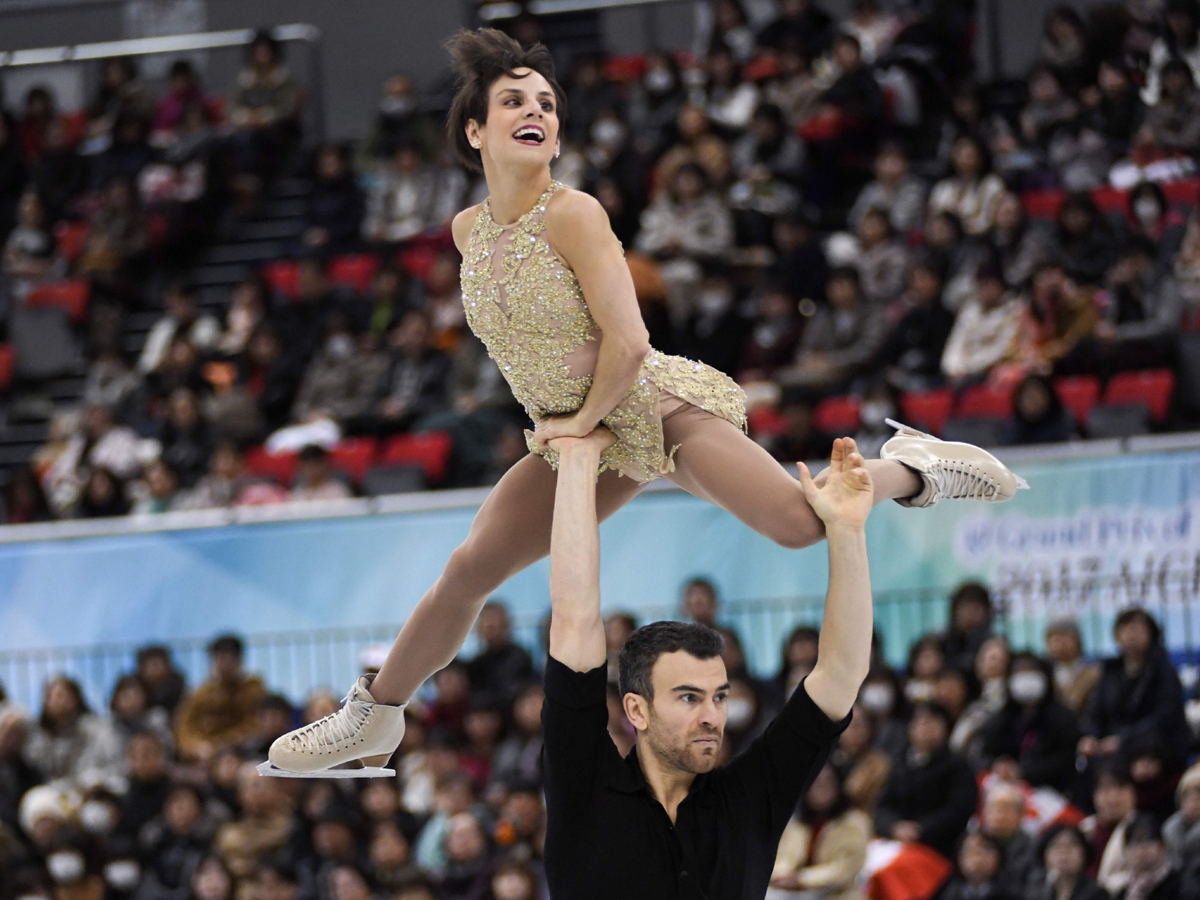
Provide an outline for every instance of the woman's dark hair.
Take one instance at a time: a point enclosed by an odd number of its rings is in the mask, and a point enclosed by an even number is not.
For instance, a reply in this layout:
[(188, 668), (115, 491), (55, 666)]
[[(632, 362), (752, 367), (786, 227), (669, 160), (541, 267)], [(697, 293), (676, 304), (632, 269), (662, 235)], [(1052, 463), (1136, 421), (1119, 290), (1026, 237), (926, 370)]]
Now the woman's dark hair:
[(789, 652), (792, 645), (797, 642), (803, 640), (819, 645), (819, 630), (815, 627), (808, 625), (799, 625), (792, 630), (782, 644), (780, 669), (777, 677), (780, 683), (786, 683), (791, 667), (789, 660)]
[(978, 137), (970, 133), (965, 133), (958, 136), (954, 142), (955, 146), (963, 142), (968, 142), (975, 148), (979, 162), (976, 177), (980, 179), (993, 171), (993, 162), (988, 148)]
[(1143, 195), (1149, 195), (1158, 202), (1163, 214), (1169, 210), (1170, 204), (1162, 188), (1158, 183), (1150, 181), (1142, 181), (1131, 190), (1128, 196), (1128, 204), (1131, 212), (1136, 201)]
[(981, 604), (985, 609), (989, 622), (993, 613), (993, 608), (990, 591), (982, 582), (972, 580), (960, 584), (951, 595), (949, 612), (950, 618), (948, 630), (951, 634), (956, 633), (955, 617), (959, 606), (965, 603), (974, 602)]
[(704, 625), (667, 621), (660, 621), (641, 627), (629, 636), (619, 656), (619, 685), (622, 696), (631, 693), (642, 696), (648, 701), (653, 701), (652, 668), (660, 655), (681, 651), (702, 660), (719, 657), (723, 648), (723, 640), (718, 632)]
[(1093, 226), (1101, 221), (1101, 214), (1094, 200), (1088, 191), (1077, 191), (1067, 195), (1060, 208), (1057, 220), (1060, 231), (1063, 231), (1063, 224), (1067, 213), (1072, 210), (1084, 212), (1091, 218)]
[(144, 686), (137, 676), (132, 674), (128, 674), (120, 677), (116, 683), (112, 691), (109, 704), (110, 712), (115, 714), (116, 710), (116, 700), (119, 694), (128, 687), (136, 687), (143, 692), (143, 696), (146, 696), (146, 691)]
[(1086, 35), (1086, 26), (1082, 17), (1077, 10), (1066, 4), (1060, 4), (1053, 9), (1046, 17), (1046, 31), (1049, 32), (1049, 27), (1050, 23), (1056, 20), (1062, 20), (1072, 25), (1079, 34)]
[(1094, 854), (1091, 844), (1078, 827), (1070, 824), (1060, 823), (1049, 827), (1038, 841), (1036, 858), (1044, 863), (1047, 849), (1061, 834), (1068, 833), (1083, 850), (1085, 863), (1084, 864), (1085, 869), (1091, 865)]
[(247, 48), (247, 57), (252, 60), (255, 51), (260, 47), (267, 47), (271, 52), (273, 61), (277, 63), (282, 59), (282, 48), (279, 42), (273, 35), (271, 29), (263, 28), (257, 30), (251, 42)]
[(807, 802), (807, 791), (802, 795), (797, 810), (799, 820), (808, 825), (815, 825), (822, 822), (829, 822), (838, 818), (848, 811), (853, 808), (853, 802), (847, 795), (844, 788), (844, 779), (842, 773), (833, 764), (828, 763), (823, 767), (832, 773), (837, 782), (837, 796), (829, 810), (822, 812), (810, 809)]
[(483, 172), (482, 159), (479, 150), (470, 145), (465, 132), (468, 122), (473, 119), (481, 126), (487, 122), (490, 86), (502, 76), (518, 77), (513, 70), (527, 68), (542, 75), (550, 85), (555, 95), (555, 109), (561, 134), (566, 120), (567, 100), (565, 92), (556, 80), (554, 63), (548, 49), (541, 43), (525, 48), (513, 38), (496, 29), (483, 28), (473, 31), (461, 30), (445, 43), (457, 80), (457, 90), (447, 116), (447, 134), (460, 162), (471, 171)]
[(895, 236), (895, 231), (888, 213), (881, 207), (872, 206), (864, 212), (860, 221), (864, 221), (868, 218), (874, 218), (880, 220), (883, 224), (887, 240), (892, 240)]
[(1113, 628), (1114, 637), (1123, 626), (1137, 620), (1144, 622), (1150, 633), (1152, 647), (1160, 644), (1162, 635), (1161, 628), (1158, 623), (1143, 607), (1133, 607), (1124, 610), (1116, 618)]
[(80, 684), (75, 680), (62, 674), (47, 681), (43, 691), (43, 698), (42, 711), (38, 722), (42, 728), (49, 731), (53, 731), (56, 725), (48, 718), (46, 703), (51, 688), (56, 684), (63, 684), (71, 693), (75, 699), (79, 714), (88, 713), (90, 709), (85, 699)]
[(957, 845), (955, 857), (958, 856), (967, 840), (974, 838), (982, 841), (997, 854), (998, 861), (996, 875), (998, 875), (1005, 861), (1005, 849), (998, 839), (979, 829), (968, 832), (962, 836)]
[(945, 661), (945, 653), (940, 635), (934, 634), (926, 634), (913, 643), (910, 647), (905, 672), (907, 676), (911, 677), (917, 659), (921, 652), (931, 647), (939, 652)]
[(1163, 843), (1162, 825), (1159, 819), (1151, 813), (1138, 812), (1127, 826), (1125, 834), (1126, 846), (1136, 843), (1154, 842)]
[[(1039, 374), (1030, 374), (1019, 383), (1013, 395), (1013, 415), (1015, 420), (1023, 425), (1033, 427), (1053, 420), (1063, 415), (1065, 410), (1051, 380), (1048, 376)], [(1045, 391), (1048, 397), (1048, 403), (1046, 411), (1036, 421), (1027, 419), (1021, 409), (1019, 399), (1025, 390), (1035, 384), (1040, 385)]]

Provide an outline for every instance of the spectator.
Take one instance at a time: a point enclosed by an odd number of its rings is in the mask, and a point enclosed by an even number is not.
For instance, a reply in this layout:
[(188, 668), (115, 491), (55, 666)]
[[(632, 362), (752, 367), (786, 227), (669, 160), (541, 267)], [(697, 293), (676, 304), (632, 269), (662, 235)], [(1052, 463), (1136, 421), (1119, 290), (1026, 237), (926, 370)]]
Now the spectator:
[(432, 159), (436, 153), (439, 143), (438, 129), (428, 115), (420, 110), (420, 101), (412, 78), (405, 74), (393, 74), (384, 81), (374, 132), (370, 144), (372, 155), (381, 158), (390, 158), (402, 145), (409, 144), (417, 148), (424, 160)]
[(994, 784), (985, 794), (980, 820), (980, 831), (998, 844), (1003, 852), (1003, 863), (997, 879), (1012, 897), (1020, 897), (1030, 881), (1036, 865), (1036, 841), (1023, 828), (1026, 806), (1024, 795), (1020, 787), (1012, 783), (1005, 781)]
[(997, 265), (985, 265), (976, 271), (976, 288), (974, 294), (959, 309), (943, 352), (941, 367), (943, 374), (954, 383), (964, 384), (985, 377), (991, 369), (1008, 359), (1014, 349), (1021, 323), (1024, 304), (1020, 297), (1007, 291), (1001, 270)]
[(184, 692), (185, 686), (184, 677), (175, 667), (168, 649), (160, 645), (150, 645), (139, 649), (136, 656), (136, 676), (146, 690), (149, 706), (164, 709), (169, 716), (173, 714)]
[(541, 719), (541, 710), (544, 697), (541, 685), (537, 683), (530, 683), (521, 690), (512, 704), (512, 729), (509, 734), (498, 746), (492, 760), (491, 777), (493, 782), (498, 784), (541, 783), (541, 765), (540, 761), (542, 744)]
[(1085, 87), (1080, 96), (1084, 109), (1082, 119), (1086, 126), (1104, 141), (1109, 159), (1115, 160), (1125, 156), (1140, 128), (1146, 113), (1146, 108), (1139, 96), (1130, 70), (1121, 58), (1109, 58), (1100, 63), (1095, 84)]
[(293, 420), (304, 422), (326, 417), (342, 424), (362, 421), (387, 374), (388, 358), (376, 349), (372, 338), (356, 339), (350, 332), (345, 316), (335, 312), (325, 322), (326, 336), (323, 345), (309, 364), (294, 404)]
[(794, 40), (786, 40), (779, 49), (777, 55), (778, 73), (766, 83), (763, 93), (764, 100), (777, 106), (783, 111), (789, 127), (794, 129), (809, 117), (823, 92), (822, 82), (811, 70), (810, 57), (802, 44)]
[(1000, 636), (990, 636), (981, 646), (976, 656), (973, 671), (980, 686), (980, 696), (965, 709), (956, 722), (950, 737), (950, 746), (953, 750), (964, 753), (973, 764), (978, 764), (982, 754), (982, 732), (989, 719), (1004, 706), (1007, 698), (1006, 681), (1010, 660), (1010, 653), (1007, 638)]
[(819, 631), (812, 626), (800, 625), (792, 630), (784, 643), (781, 664), (774, 680), (774, 686), (777, 696), (785, 700), (799, 683), (810, 673), (815, 666), (819, 641)]
[(1182, 686), (1161, 642), (1161, 631), (1156, 621), (1143, 609), (1136, 607), (1122, 611), (1114, 625), (1114, 637), (1119, 650), (1118, 656), (1104, 661), (1099, 682), (1091, 697), (1083, 722), (1083, 737), (1078, 748), (1084, 756), (1095, 757), (1119, 752), (1132, 753), (1136, 746), (1153, 743), (1169, 752), (1166, 769), (1181, 771), (1184, 750), (1189, 744), (1189, 734), (1183, 714)]
[(1050, 261), (1039, 266), (1034, 273), (1027, 317), (1023, 325), (1017, 351), (1019, 359), (1031, 367), (1040, 369), (1054, 366), (1071, 353), (1082, 340), (1093, 333), (1100, 319), (1100, 311), (1092, 290), (1079, 284), (1069, 275), (1062, 263)]
[(1010, 900), (1021, 895), (1010, 893), (1002, 878), (1004, 855), (1003, 849), (997, 841), (980, 830), (965, 835), (960, 843), (957, 858), (956, 875), (938, 896), (945, 900), (970, 900), (974, 898), (986, 898), (990, 900)]
[(133, 61), (127, 57), (108, 59), (103, 66), (102, 82), (96, 97), (88, 107), (87, 140), (84, 145), (84, 152), (94, 155), (110, 147), (118, 122), (126, 118), (133, 118), (149, 122), (153, 114), (154, 102), (144, 83), (139, 81), (137, 69)]
[(946, 343), (954, 322), (954, 317), (941, 302), (945, 270), (944, 263), (936, 257), (928, 257), (914, 264), (908, 272), (906, 292), (888, 309), (888, 317), (891, 321), (891, 332), (880, 353), (880, 361), (888, 366), (888, 379), (901, 390), (923, 390), (937, 385), (941, 377), (940, 365)]
[(203, 417), (199, 402), (195, 394), (187, 388), (176, 388), (170, 396), (165, 420), (159, 434), (159, 439), (162, 446), (162, 460), (169, 465), (185, 487), (192, 487), (206, 470), (213, 443), (213, 438)]
[(179, 127), (188, 108), (195, 105), (207, 110), (213, 102), (205, 93), (190, 61), (185, 59), (179, 59), (172, 63), (169, 73), (168, 92), (159, 99), (154, 115), (153, 127), (159, 142), (163, 142), (165, 136)]
[(777, 0), (778, 15), (759, 32), (757, 40), (761, 47), (779, 50), (788, 45), (802, 47), (814, 57), (827, 49), (833, 30), (833, 23), (830, 16), (809, 0)]
[(34, 523), (49, 520), (52, 516), (46, 497), (41, 485), (34, 474), (27, 468), (22, 468), (15, 471), (5, 490), (0, 496), (0, 514), (5, 524), (13, 525)]
[(1088, 840), (1092, 851), (1087, 871), (1087, 878), (1094, 878), (1105, 891), (1114, 896), (1129, 884), (1129, 871), (1125, 857), (1127, 829), (1136, 811), (1136, 793), (1128, 771), (1114, 764), (1108, 764), (1099, 768), (1094, 775), (1093, 804), (1096, 812), (1081, 823), (1081, 830)]
[[(243, 763), (238, 771), (237, 790), (239, 814), (235, 819), (221, 826), (212, 844), (239, 885), (252, 878), (260, 860), (283, 848), (289, 839), (292, 829), (290, 800), (274, 779), (259, 777), (253, 763)], [(318, 844), (319, 836), (314, 834), (314, 844)]]
[(830, 755), (830, 762), (837, 770), (842, 779), (846, 794), (857, 808), (873, 813), (879, 795), (888, 780), (893, 764), (889, 755), (876, 746), (877, 723), (875, 718), (860, 702), (854, 709), (852, 720), (840, 737), (837, 746)]
[(789, 130), (782, 110), (774, 104), (762, 103), (754, 111), (745, 134), (734, 143), (732, 151), (734, 168), (740, 177), (747, 177), (756, 166), (764, 166), (775, 177), (790, 183), (798, 180), (803, 159), (804, 148), (794, 133)]
[(948, 857), (974, 811), (977, 793), (973, 774), (965, 760), (945, 746), (951, 727), (949, 714), (935, 703), (923, 702), (915, 706), (909, 726), (909, 749), (897, 762), (880, 798), (875, 820), (877, 833), (907, 842), (920, 841)]
[(301, 372), (320, 346), (326, 320), (334, 309), (335, 302), (329, 291), (328, 284), (321, 263), (314, 259), (304, 259), (299, 264), (297, 274), (299, 294), (276, 318), (283, 347), (281, 358), (288, 369), (293, 372)]
[(467, 665), (468, 678), (475, 696), (487, 701), (509, 707), (528, 682), (535, 677), (531, 658), (528, 652), (513, 641), (511, 618), (503, 601), (491, 600), (482, 607), (476, 625), (476, 632), (481, 645), (480, 651)]
[(691, 308), (678, 328), (676, 337), (677, 349), (689, 358), (704, 362), (722, 371), (733, 371), (737, 365), (748, 324), (736, 309), (734, 285), (724, 266), (710, 262), (703, 265), (703, 277)]
[(28, 723), (23, 713), (12, 703), (0, 701), (0, 827), (20, 828), (21, 824), (20, 810), (23, 798), (42, 781), (42, 776), (24, 757), (23, 752), (27, 739)]
[(87, 470), (76, 509), (76, 514), (84, 518), (105, 518), (122, 516), (130, 512), (130, 505), (125, 496), (125, 483), (110, 470), (102, 466), (93, 466)]
[(1100, 667), (1083, 656), (1082, 641), (1078, 626), (1073, 619), (1062, 618), (1053, 621), (1046, 627), (1045, 642), (1048, 657), (1054, 664), (1055, 683), (1058, 695), (1064, 704), (1077, 715), (1082, 715), (1092, 691), (1100, 678)]
[(906, 670), (907, 678), (904, 689), (904, 695), (911, 702), (923, 702), (932, 700), (935, 696), (937, 680), (945, 669), (946, 659), (941, 637), (934, 634), (927, 634), (910, 645)]
[(928, 258), (941, 258), (945, 263), (942, 305), (952, 312), (957, 310), (974, 291), (976, 270), (989, 261), (988, 248), (982, 240), (965, 238), (960, 218), (951, 211), (942, 211), (932, 215), (927, 219), (924, 235), (925, 244), (924, 255)]
[(453, 815), (448, 821), (444, 839), (445, 865), (441, 867), (438, 879), (441, 892), (446, 896), (468, 897), (481, 895), (490, 882), (490, 859), (488, 840), (479, 821), (469, 811)]
[(444, 410), (447, 405), (447, 379), (451, 366), (450, 357), (430, 344), (430, 319), (426, 311), (412, 310), (403, 315), (389, 336), (391, 361), (390, 368), (374, 406), (375, 428), (386, 434), (409, 430), (420, 419)]
[(863, 292), (868, 302), (882, 307), (898, 299), (903, 290), (909, 259), (906, 249), (896, 237), (886, 214), (880, 210), (868, 210), (860, 219), (858, 229), (858, 244), (861, 252), (857, 262)]
[(217, 353), (229, 357), (237, 356), (245, 350), (254, 331), (265, 320), (269, 290), (262, 276), (252, 273), (241, 280), (233, 290), (229, 308), (226, 314), (225, 327), (217, 339), (214, 348)]
[(15, 212), (21, 194), (26, 183), (27, 169), (21, 153), (14, 120), (6, 114), (0, 114), (0, 241), (6, 239), (9, 232), (15, 224)]
[(605, 78), (600, 55), (592, 53), (580, 53), (575, 59), (566, 88), (567, 106), (570, 111), (570, 124), (566, 125), (565, 135), (570, 143), (579, 146), (586, 144), (592, 123), (600, 110), (618, 104), (617, 86)]
[(1051, 166), (1059, 163), (1064, 141), (1073, 138), (1078, 131), (1079, 106), (1065, 91), (1059, 75), (1049, 66), (1034, 67), (1028, 77), (1030, 101), (1020, 113), (1021, 136), (1026, 145), (1037, 149)]
[(1141, 98), (1151, 106), (1158, 101), (1165, 87), (1166, 66), (1172, 61), (1184, 62), (1191, 72), (1200, 74), (1200, 14), (1192, 0), (1173, 0), (1159, 5), (1157, 12), (1165, 12), (1162, 18), (1163, 34), (1155, 39), (1150, 49), (1150, 60)]
[(608, 664), (609, 681), (614, 683), (618, 680), (619, 670), (618, 662), (620, 653), (627, 639), (638, 627), (637, 619), (629, 613), (615, 612), (607, 615), (604, 620), (607, 658)]
[(130, 368), (121, 354), (112, 349), (100, 350), (89, 369), (84, 388), (83, 400), (84, 406), (105, 406), (113, 409), (116, 418), (126, 420), (135, 414), (137, 406), (142, 399), (142, 383), (137, 373)]
[(401, 243), (415, 237), (433, 225), (432, 216), (436, 178), (434, 171), (423, 161), (416, 145), (412, 143), (402, 143), (396, 149), (386, 168), (382, 168), (366, 197), (366, 212), (362, 224), (362, 235), (365, 241), (376, 243)]
[(780, 432), (767, 442), (769, 451), (778, 461), (790, 463), (821, 459), (830, 452), (833, 438), (819, 429), (815, 417), (817, 398), (813, 392), (802, 388), (787, 387), (783, 390), (779, 404)]
[(1043, 227), (1028, 220), (1019, 197), (1011, 192), (1006, 192), (997, 199), (994, 226), (990, 234), (991, 245), (1002, 271), (1006, 287), (1015, 290), (1024, 290), (1031, 280), (1036, 268), (1048, 258), (1048, 237)]
[(1004, 706), (983, 726), (983, 758), (992, 770), (1002, 774), (1009, 780), (1022, 780), (1036, 787), (1048, 786), (1069, 796), (1075, 781), (1075, 750), (1079, 737), (1078, 721), (1074, 713), (1057, 700), (1049, 663), (1026, 651), (1015, 654), (1010, 658), (1007, 685), (1008, 698)]
[(120, 758), (122, 748), (105, 733), (100, 719), (88, 707), (78, 682), (64, 676), (59, 676), (48, 681), (44, 689), (41, 715), (28, 735), (24, 751), (26, 762), (39, 772), (44, 781), (63, 779), (80, 782), (90, 775), (103, 774)]
[(309, 199), (305, 220), (305, 228), (300, 237), (301, 253), (324, 256), (344, 252), (352, 248), (362, 227), (364, 212), (363, 196), (350, 170), (347, 150), (339, 145), (327, 144), (317, 150), (314, 187)]
[(983, 235), (993, 227), (995, 218), (995, 206), (1006, 187), (1000, 177), (991, 171), (984, 149), (977, 139), (963, 135), (955, 141), (952, 156), (953, 174), (937, 183), (933, 188), (928, 201), (929, 212), (950, 211), (958, 217), (968, 235)]
[[(252, 331), (244, 353), (236, 359), (238, 369), (236, 390), (255, 403), (254, 413), (261, 417), (262, 422), (252, 421), (252, 432), (280, 427), (287, 422), (298, 387), (297, 365), (302, 354), (294, 353), (284, 356), (280, 331), (272, 323), (264, 322)], [(313, 313), (312, 308), (295, 313), (296, 321), (288, 322), (286, 318), (283, 323), (292, 335), (302, 338), (307, 335), (307, 324), (303, 320)]]
[(17, 206), (18, 215), (17, 224), (8, 235), (4, 245), (3, 262), (3, 271), (7, 281), (7, 292), (14, 301), (23, 301), (37, 284), (51, 275), (53, 271), (53, 241), (48, 231), (44, 206), (36, 190), (28, 188), (21, 195)]
[(837, 268), (830, 272), (826, 289), (830, 306), (818, 308), (806, 325), (795, 362), (792, 366), (779, 371), (778, 377), (781, 384), (809, 387), (820, 392), (831, 392), (841, 389), (875, 362), (882, 352), (888, 339), (887, 322), (878, 310), (871, 308), (862, 297), (859, 275), (853, 268)]
[(870, 210), (879, 210), (885, 214), (894, 232), (902, 236), (920, 225), (925, 205), (925, 186), (921, 180), (910, 173), (908, 157), (902, 145), (896, 142), (885, 142), (876, 157), (874, 166), (875, 178), (860, 192), (848, 216), (848, 225), (857, 232), (861, 221)]
[(814, 301), (825, 298), (829, 268), (816, 227), (819, 214), (810, 208), (801, 209), (777, 219), (772, 230), (772, 237), (777, 256), (768, 273), (769, 277), (778, 278), (804, 306), (804, 314), (808, 315), (816, 309)]
[(115, 299), (128, 299), (134, 291), (135, 265), (146, 249), (146, 234), (144, 217), (136, 204), (135, 188), (130, 178), (124, 175), (117, 175), (104, 183), (101, 202), (91, 222), (83, 252), (77, 264), (80, 271), (89, 275), (97, 287)]
[(247, 49), (247, 67), (239, 74), (231, 105), (230, 124), (234, 127), (233, 142), (238, 172), (262, 177), (266, 175), (290, 145), (298, 127), (297, 119), (300, 111), (300, 94), (299, 87), (283, 64), (281, 48), (268, 31), (260, 31)]
[(1041, 867), (1036, 873), (1030, 887), (1032, 900), (1108, 900), (1108, 895), (1085, 871), (1091, 857), (1092, 849), (1087, 839), (1079, 829), (1071, 825), (1059, 824), (1050, 826), (1041, 837), (1038, 856)]
[(239, 637), (224, 634), (209, 644), (208, 651), (211, 664), (211, 677), (181, 704), (176, 724), (176, 737), (180, 754), (184, 759), (207, 763), (219, 750), (236, 745), (254, 733), (258, 709), (265, 695), (263, 684), (257, 676), (246, 674), (242, 668), (244, 645)]
[(1193, 70), (1181, 59), (1171, 59), (1163, 66), (1160, 97), (1147, 112), (1144, 120), (1135, 137), (1135, 148), (1165, 155), (1188, 155), (1200, 148), (1200, 96), (1197, 92)]
[(88, 184), (88, 169), (86, 161), (80, 157), (67, 132), (65, 123), (59, 118), (53, 118), (46, 124), (43, 137), (43, 147), (38, 157), (29, 164), (30, 185), (34, 187), (46, 206), (48, 220), (56, 222), (71, 214), (78, 214), (78, 201)]
[(1171, 207), (1161, 187), (1156, 182), (1141, 182), (1129, 193), (1130, 224), (1132, 233), (1148, 239), (1154, 248), (1154, 260), (1155, 274), (1159, 275), (1170, 270), (1172, 261), (1179, 251), (1186, 231), (1186, 221), (1179, 211)]
[(352, 496), (352, 492), (345, 482), (334, 476), (330, 464), (328, 451), (321, 446), (310, 444), (299, 451), (296, 480), (290, 494), (290, 499), (294, 502), (347, 499)]
[(216, 829), (213, 819), (206, 815), (203, 801), (197, 788), (183, 783), (171, 788), (162, 807), (161, 815), (151, 820), (141, 833), (140, 842), (146, 853), (146, 867), (139, 893), (149, 900), (166, 900), (186, 894), (194, 873), (199, 871)]
[(219, 325), (212, 316), (198, 316), (195, 287), (187, 283), (177, 281), (168, 288), (165, 296), (166, 314), (155, 323), (148, 334), (137, 364), (138, 371), (144, 376), (156, 370), (165, 359), (170, 346), (177, 336), (186, 337), (198, 351), (206, 351), (213, 347), (219, 336)]
[(1121, 892), (1114, 896), (1119, 900), (1144, 897), (1148, 900), (1169, 900), (1180, 897), (1181, 879), (1179, 872), (1172, 866), (1158, 821), (1151, 815), (1142, 813), (1132, 819), (1126, 831), (1126, 858), (1130, 876), (1128, 884)]
[(866, 860), (868, 839), (871, 835), (871, 820), (863, 811), (854, 807), (844, 790), (841, 776), (832, 765), (826, 764), (818, 773), (801, 802), (796, 814), (787, 825), (780, 841), (767, 897), (782, 900), (810, 891), (820, 891), (823, 896), (845, 900), (855, 900), (864, 896), (856, 880)]
[(728, 52), (738, 64), (744, 64), (750, 61), (755, 53), (755, 38), (745, 6), (740, 0), (717, 0), (712, 5), (712, 15), (713, 33), (709, 42), (706, 54), (709, 58), (718, 51)]
[(985, 585), (977, 581), (968, 581), (958, 586), (951, 595), (949, 607), (949, 626), (942, 642), (946, 665), (968, 671), (973, 670), (979, 649), (993, 634), (992, 626), (993, 610), (990, 592)]
[(1200, 886), (1200, 772), (1194, 764), (1181, 779), (1177, 794), (1179, 810), (1168, 819), (1163, 828), (1163, 833), (1173, 867), (1181, 874), (1181, 897), (1194, 897)]
[(797, 312), (798, 306), (786, 284), (778, 280), (770, 280), (764, 284), (758, 293), (757, 312), (749, 334), (744, 341), (737, 369), (741, 383), (759, 380), (771, 380), (775, 371), (793, 359), (803, 330)]
[(1043, 64), (1048, 67), (1073, 90), (1083, 87), (1088, 78), (1090, 50), (1087, 29), (1080, 14), (1070, 6), (1060, 5), (1052, 10), (1046, 19), (1045, 32), (1039, 50), (1039, 56)]

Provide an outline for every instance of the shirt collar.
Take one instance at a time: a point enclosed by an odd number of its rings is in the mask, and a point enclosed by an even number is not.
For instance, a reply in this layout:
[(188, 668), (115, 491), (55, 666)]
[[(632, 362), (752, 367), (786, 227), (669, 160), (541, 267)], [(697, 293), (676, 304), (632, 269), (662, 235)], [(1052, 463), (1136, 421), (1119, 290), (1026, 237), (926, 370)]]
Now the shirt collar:
[[(622, 765), (617, 768), (605, 779), (609, 787), (622, 793), (633, 794), (644, 792), (648, 798), (658, 803), (646, 779), (638, 758), (636, 744), (624, 758)], [(711, 800), (710, 792), (703, 790), (710, 773), (697, 774), (690, 785), (686, 800), (694, 798), (707, 806)]]

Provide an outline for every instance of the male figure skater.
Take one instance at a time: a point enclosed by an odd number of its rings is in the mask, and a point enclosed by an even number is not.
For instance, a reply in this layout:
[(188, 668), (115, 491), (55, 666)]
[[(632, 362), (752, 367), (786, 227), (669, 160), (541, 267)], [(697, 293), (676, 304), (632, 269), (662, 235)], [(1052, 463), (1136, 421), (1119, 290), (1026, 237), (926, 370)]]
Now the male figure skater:
[(550, 444), (560, 455), (551, 542), (552, 619), (543, 711), (545, 785), (548, 813), (544, 863), (553, 900), (762, 899), (767, 889), (779, 840), (787, 821), (843, 729), (868, 668), (873, 618), (864, 525), (872, 506), (873, 483), (852, 439), (835, 440), (827, 482), (819, 489), (801, 464), (800, 483), (812, 508), (824, 522), (829, 551), (829, 583), (816, 665), (762, 736), (728, 766), (716, 767), (725, 722), (728, 685), (718, 633), (702, 625), (660, 621), (640, 628), (629, 637), (620, 658), (620, 689), (626, 714), (637, 731), (636, 746), (623, 760), (607, 732), (605, 635), (600, 612), (596, 479), (601, 452), (614, 438), (603, 427), (582, 438), (558, 438)]

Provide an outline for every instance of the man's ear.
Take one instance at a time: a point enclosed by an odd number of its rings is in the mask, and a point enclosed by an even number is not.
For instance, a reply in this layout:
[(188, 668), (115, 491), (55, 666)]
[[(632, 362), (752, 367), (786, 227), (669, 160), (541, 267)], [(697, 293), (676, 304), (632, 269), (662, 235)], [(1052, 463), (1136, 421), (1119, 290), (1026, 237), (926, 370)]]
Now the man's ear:
[(621, 700), (627, 717), (636, 730), (643, 731), (648, 728), (649, 718), (649, 703), (643, 696), (633, 693), (626, 693)]

